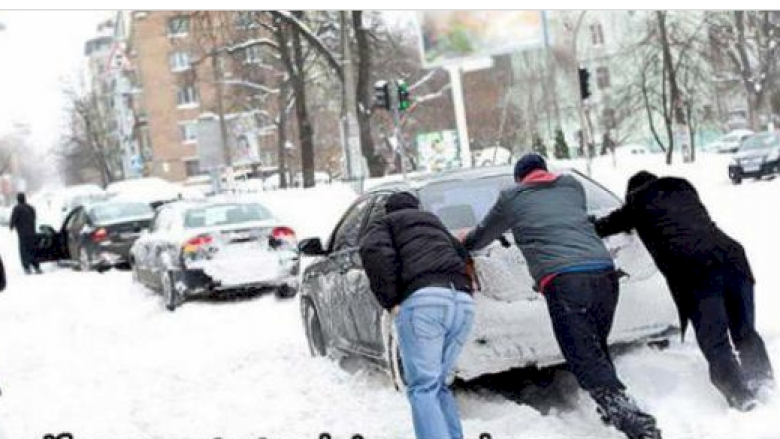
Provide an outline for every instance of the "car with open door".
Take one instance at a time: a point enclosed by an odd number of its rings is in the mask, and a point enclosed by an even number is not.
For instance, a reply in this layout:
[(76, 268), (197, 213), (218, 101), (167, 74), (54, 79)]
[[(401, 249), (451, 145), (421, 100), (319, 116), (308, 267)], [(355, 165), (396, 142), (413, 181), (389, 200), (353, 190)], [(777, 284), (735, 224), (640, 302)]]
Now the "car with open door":
[(132, 245), (144, 229), (148, 228), (154, 213), (148, 204), (140, 202), (100, 201), (75, 206), (66, 216), (59, 231), (48, 225), (42, 225), (38, 234), (36, 252), (39, 262), (55, 261), (86, 271), (96, 269), (103, 270), (115, 267), (125, 267), (129, 265), (129, 252)]
[(244, 292), (275, 291), (278, 297), (289, 298), (297, 294), (297, 280), (299, 261), (295, 231), (281, 223), (265, 206), (253, 201), (184, 201), (167, 204), (159, 207), (149, 232), (143, 235), (132, 248), (132, 261), (134, 277), (140, 283), (162, 294), (166, 307), (172, 311), (189, 299), (197, 297), (227, 295)]
[[(347, 210), (325, 244), (316, 238), (302, 240), (298, 248), (307, 260), (301, 277), (300, 302), (305, 332), (312, 355), (354, 355), (362, 357), (387, 370), (397, 387), (402, 387), (402, 366), (391, 318), (374, 298), (358, 252), (360, 239), (370, 223), (384, 216), (386, 199), (394, 192), (409, 191), (418, 194), (423, 209), (435, 213), (453, 234), (476, 226), (497, 199), (500, 191), (513, 183), (513, 168), (504, 166), (463, 170), (419, 177), (406, 181), (377, 186), (360, 196)], [(511, 233), (507, 233), (503, 240), (472, 254), (481, 290), (475, 293), (476, 313), (474, 327), (455, 368), (455, 376), (465, 380), (517, 368), (551, 366), (565, 362), (555, 340), (544, 299), (537, 293), (520, 250), (514, 245)], [(678, 327), (676, 311), (665, 282), (643, 245), (635, 235), (624, 234), (606, 239), (606, 243), (622, 273), (620, 298), (610, 338), (610, 344), (627, 344), (665, 340)], [(597, 217), (605, 215), (621, 205), (621, 200), (596, 182), (573, 170), (562, 169), (557, 171), (570, 173), (581, 182), (586, 192), (589, 213)]]

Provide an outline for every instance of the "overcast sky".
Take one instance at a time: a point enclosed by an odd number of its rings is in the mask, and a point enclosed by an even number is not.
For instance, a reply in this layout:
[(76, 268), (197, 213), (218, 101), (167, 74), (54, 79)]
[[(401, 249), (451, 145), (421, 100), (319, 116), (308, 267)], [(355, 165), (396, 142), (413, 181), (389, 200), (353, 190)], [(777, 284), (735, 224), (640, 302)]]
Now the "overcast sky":
[(0, 135), (5, 134), (16, 121), (30, 125), (36, 149), (43, 150), (48, 149), (58, 137), (64, 113), (63, 87), (67, 80), (75, 80), (84, 61), (83, 52), (85, 42), (96, 34), (96, 25), (102, 19), (110, 17), (112, 13), (97, 11), (0, 11), (0, 22), (6, 26), (0, 33), (0, 100)]

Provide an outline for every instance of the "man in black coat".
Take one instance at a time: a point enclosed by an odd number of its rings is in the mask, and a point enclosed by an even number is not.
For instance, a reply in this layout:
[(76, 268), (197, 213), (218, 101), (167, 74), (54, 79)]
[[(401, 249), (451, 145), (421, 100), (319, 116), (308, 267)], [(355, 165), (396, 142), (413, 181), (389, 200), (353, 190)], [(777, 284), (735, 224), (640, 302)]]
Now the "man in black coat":
[(41, 270), (35, 256), (36, 230), (36, 213), (34, 208), (26, 202), (26, 197), (24, 193), (18, 193), (17, 198), (18, 203), (13, 209), (10, 222), (10, 230), (16, 229), (18, 235), (20, 259), (24, 270), (26, 274), (30, 274), (32, 268), (36, 273), (40, 274)]
[[(596, 231), (603, 237), (635, 229), (660, 270), (664, 274), (677, 307), (684, 336), (688, 319), (692, 322), (700, 348), (709, 364), (711, 382), (723, 393), (731, 406), (744, 411), (754, 408), (756, 392), (765, 386), (773, 386), (773, 373), (764, 343), (755, 328), (754, 278), (743, 247), (717, 227), (710, 217), (693, 186), (686, 179), (667, 177), (661, 178), (642, 170), (629, 179), (625, 205), (596, 222)], [(735, 355), (733, 348), (739, 353), (739, 361)]]
[(417, 439), (463, 439), (463, 434), (456, 403), (447, 385), (446, 381), (468, 337), (474, 318), (474, 303), (471, 296), (471, 283), (467, 270), (468, 253), (434, 214), (419, 210), (419, 201), (412, 193), (402, 192), (390, 195), (385, 206), (386, 216), (372, 223), (360, 243), (360, 255), (373, 292), (378, 302), (394, 316), (408, 397), (410, 402), (415, 433)]

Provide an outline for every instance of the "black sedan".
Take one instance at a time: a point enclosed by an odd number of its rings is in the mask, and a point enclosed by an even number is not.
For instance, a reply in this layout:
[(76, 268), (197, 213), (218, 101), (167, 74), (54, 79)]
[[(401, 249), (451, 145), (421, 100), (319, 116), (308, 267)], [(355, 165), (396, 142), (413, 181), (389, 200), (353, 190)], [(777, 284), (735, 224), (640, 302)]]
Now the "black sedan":
[[(392, 183), (376, 187), (359, 197), (345, 213), (325, 245), (317, 238), (302, 240), (299, 247), (308, 260), (302, 275), (300, 288), (302, 320), (312, 355), (358, 355), (387, 370), (397, 387), (403, 387), (401, 364), (392, 320), (373, 297), (358, 252), (359, 240), (369, 224), (385, 215), (384, 204), (391, 193), (403, 190), (418, 193), (423, 209), (437, 214), (452, 233), (474, 227), (485, 215), (497, 198), (501, 189), (513, 184), (512, 169), (506, 166), (465, 170), (424, 177), (404, 183)], [(535, 291), (522, 254), (516, 246), (505, 246), (513, 237), (507, 232), (503, 245), (497, 242), (473, 255), (481, 289), (475, 295), (476, 311), (474, 327), (455, 368), (455, 377), (469, 381), (480, 376), (528, 366), (544, 367), (563, 363), (564, 359), (556, 343), (544, 301)], [(610, 238), (605, 242), (622, 271), (628, 274), (621, 279), (621, 295), (609, 344), (629, 344), (662, 340), (675, 330), (677, 315), (664, 281), (641, 243), (635, 236), (626, 234)], [(589, 213), (600, 217), (621, 205), (620, 199), (598, 184), (575, 171), (562, 170), (570, 173), (581, 182), (586, 192)]]
[(130, 248), (142, 231), (148, 228), (155, 213), (148, 204), (139, 202), (104, 201), (77, 206), (67, 215), (59, 231), (48, 225), (42, 225), (38, 234), (37, 257), (40, 262), (57, 261), (84, 271), (95, 269), (102, 270), (114, 267), (128, 267)]

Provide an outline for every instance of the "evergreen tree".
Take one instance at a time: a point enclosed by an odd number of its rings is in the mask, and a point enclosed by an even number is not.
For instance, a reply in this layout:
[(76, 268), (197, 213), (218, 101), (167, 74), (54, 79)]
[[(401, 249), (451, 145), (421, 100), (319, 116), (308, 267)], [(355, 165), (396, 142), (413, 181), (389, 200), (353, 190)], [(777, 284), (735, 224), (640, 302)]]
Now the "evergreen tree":
[(571, 159), (570, 154), (568, 146), (563, 132), (560, 128), (556, 130), (556, 134), (554, 148), (554, 155), (556, 159)]
[(538, 133), (533, 134), (532, 146), (533, 152), (534, 152), (546, 158), (548, 157), (547, 148), (544, 144), (542, 139)]

